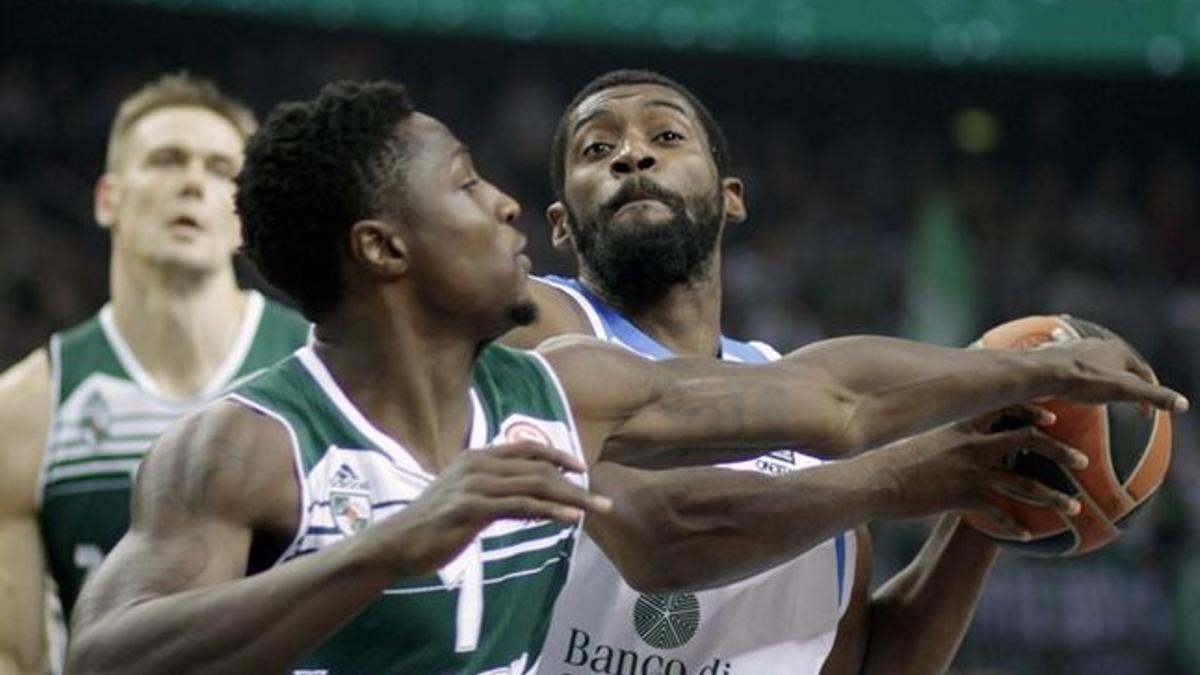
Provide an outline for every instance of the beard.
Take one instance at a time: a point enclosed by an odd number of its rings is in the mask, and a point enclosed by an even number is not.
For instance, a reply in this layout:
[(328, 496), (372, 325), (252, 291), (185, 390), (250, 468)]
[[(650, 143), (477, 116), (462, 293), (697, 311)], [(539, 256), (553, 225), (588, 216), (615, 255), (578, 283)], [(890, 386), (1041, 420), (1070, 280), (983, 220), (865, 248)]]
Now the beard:
[[(674, 285), (688, 283), (701, 277), (708, 269), (717, 245), (722, 223), (723, 193), (719, 190), (696, 201), (693, 217), (688, 215), (687, 204), (681, 195), (646, 180), (629, 181), (587, 221), (581, 221), (568, 205), (568, 216), (575, 225), (573, 236), (581, 263), (604, 293), (622, 305), (638, 307), (652, 304), (662, 299)], [(621, 207), (637, 198), (654, 198), (667, 206), (673, 215), (668, 222), (652, 224), (633, 222), (617, 224), (611, 221)]]
[(539, 312), (537, 305), (531, 301), (522, 301), (510, 305), (508, 309), (508, 318), (514, 327), (521, 327), (530, 325), (536, 322), (538, 318)]

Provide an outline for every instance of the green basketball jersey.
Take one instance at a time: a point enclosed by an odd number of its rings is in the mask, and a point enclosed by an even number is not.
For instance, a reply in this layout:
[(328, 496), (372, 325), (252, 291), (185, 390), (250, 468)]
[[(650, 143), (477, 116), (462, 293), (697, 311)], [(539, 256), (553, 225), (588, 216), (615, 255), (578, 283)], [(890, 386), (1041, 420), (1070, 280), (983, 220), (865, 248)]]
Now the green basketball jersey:
[[(299, 675), (378, 675), (519, 674), (532, 670), (544, 641), (552, 608), (565, 580), (578, 526), (551, 521), (501, 520), (484, 529), (463, 553), (432, 576), (398, 579), (375, 601), (294, 668)], [(369, 422), (344, 394), (311, 349), (306, 348), (235, 391), (230, 397), (273, 417), (288, 429), (294, 442), (302, 499), (299, 530), (278, 564), (318, 552), (405, 508), (435, 480), (404, 448)], [(567, 402), (550, 367), (538, 355), (492, 344), (483, 350), (474, 369), (471, 392), (472, 422), (467, 448), (475, 449), (529, 438), (583, 457)], [(578, 484), (585, 485), (585, 476), (573, 476)]]
[(52, 337), (49, 346), (55, 401), (42, 470), (39, 519), (50, 571), (59, 588), (64, 611), (68, 618), (87, 573), (95, 569), (128, 529), (131, 479), (145, 452), (169, 423), (229, 390), (234, 383), (281, 360), (305, 343), (309, 325), (295, 312), (251, 292), (243, 324), (228, 357), (201, 394), (189, 401), (164, 398), (115, 328), (111, 306), (106, 306), (92, 320)]

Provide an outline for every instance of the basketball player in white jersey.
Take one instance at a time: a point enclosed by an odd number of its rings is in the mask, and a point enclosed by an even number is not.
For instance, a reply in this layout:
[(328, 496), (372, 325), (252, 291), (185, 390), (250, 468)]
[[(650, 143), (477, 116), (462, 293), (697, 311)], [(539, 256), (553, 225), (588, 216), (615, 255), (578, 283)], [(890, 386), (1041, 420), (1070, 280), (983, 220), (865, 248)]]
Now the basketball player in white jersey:
[[(77, 607), (69, 657), (72, 673), (292, 672), (331, 675), (525, 673), (535, 669), (582, 511), (604, 512), (611, 503), (585, 490), (584, 466), (602, 459), (639, 464), (729, 461), (773, 447), (808, 446), (853, 453), (976, 412), (1059, 392), (1085, 400), (1130, 398), (1181, 411), (1187, 400), (1138, 376), (1145, 368), (1122, 344), (1086, 340), (1028, 352), (944, 349), (895, 339), (866, 337), (827, 341), (759, 367), (732, 366), (710, 358), (650, 360), (593, 339), (569, 338), (531, 353), (490, 343), (534, 316), (515, 202), (476, 173), (468, 150), (442, 123), (415, 110), (401, 85), (381, 82), (330, 84), (313, 100), (280, 106), (250, 142), (237, 196), (248, 252), (269, 280), (296, 299), (315, 324), (315, 343), (168, 430), (144, 462), (134, 490), (131, 528), (86, 587)], [(842, 489), (902, 493), (910, 503), (979, 504), (987, 487), (1005, 479), (986, 470), (1002, 459), (996, 452), (907, 452), (902, 466), (883, 453), (867, 453), (855, 472), (842, 471)], [(1035, 451), (1062, 462), (1079, 453), (1036, 433), (1028, 435)], [(931, 471), (942, 481), (912, 482)]]
[[(942, 672), (952, 660), (999, 549), (953, 516), (945, 517), (915, 561), (872, 596), (869, 587), (872, 555), (865, 524), (870, 518), (898, 515), (906, 510), (841, 489), (829, 472), (835, 467), (801, 470), (819, 463), (799, 448), (713, 469), (648, 472), (602, 463), (592, 469), (593, 488), (615, 498), (615, 513), (590, 518), (543, 652), (541, 672), (550, 675), (639, 672), (738, 675)], [(745, 219), (741, 181), (729, 176), (725, 137), (710, 113), (686, 88), (658, 73), (616, 70), (586, 85), (563, 113), (553, 146), (551, 177), (559, 199), (548, 211), (555, 246), (577, 254), (579, 278), (547, 278), (532, 283), (540, 320), (505, 337), (509, 344), (530, 347), (553, 335), (579, 332), (614, 342), (655, 360), (683, 354), (759, 364), (779, 357), (768, 345), (735, 341), (721, 335), (721, 239), (725, 225)], [(919, 447), (1023, 447), (1019, 434), (987, 434), (985, 419), (923, 435), (887, 450), (898, 461)], [(677, 587), (710, 588), (718, 578), (733, 583), (713, 590), (669, 595), (638, 592)], [(1074, 502), (1046, 500), (1066, 512), (1079, 508)], [(948, 477), (930, 474), (926, 480), (935, 485)]]
[(153, 439), (172, 420), (212, 399), (232, 382), (285, 356), (303, 343), (308, 325), (296, 314), (236, 285), (232, 257), (241, 240), (233, 203), (233, 179), (241, 165), (244, 141), (256, 126), (252, 112), (205, 80), (176, 74), (152, 82), (124, 100), (110, 130), (105, 169), (95, 186), (95, 216), (111, 234), (110, 301), (94, 318), (52, 337), (48, 347), (37, 350), (0, 377), (0, 558), (0, 674), (43, 674), (47, 652), (43, 628), (43, 576), (48, 573), (55, 581), (68, 615), (84, 580), (127, 529), (132, 474)]

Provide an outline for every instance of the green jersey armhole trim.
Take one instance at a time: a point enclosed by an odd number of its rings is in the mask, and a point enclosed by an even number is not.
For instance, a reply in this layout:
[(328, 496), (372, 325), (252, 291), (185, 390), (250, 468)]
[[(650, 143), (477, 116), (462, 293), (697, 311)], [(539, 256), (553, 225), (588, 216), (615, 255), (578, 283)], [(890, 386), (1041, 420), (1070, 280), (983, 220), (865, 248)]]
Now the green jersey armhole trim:
[(44, 497), (48, 477), (51, 449), (54, 439), (54, 432), (56, 417), (61, 400), (61, 339), (59, 333), (51, 334), (47, 349), (47, 357), (49, 362), (51, 385), (51, 396), (44, 441), (42, 445), (42, 455), (39, 462), (38, 483), (35, 495), (35, 512), (40, 516), (44, 502)]
[[(556, 373), (545, 357), (534, 351), (527, 351), (544, 374), (553, 384), (562, 406), (565, 419), (577, 458), (590, 468), (586, 451), (581, 441), (570, 401)], [(584, 489), (589, 489), (589, 476), (585, 471), (582, 477)]]
[(308, 505), (310, 501), (310, 497), (300, 444), (296, 433), (291, 424), (285, 417), (261, 404), (236, 393), (226, 394), (222, 399), (233, 401), (254, 411), (263, 414), (281, 424), (287, 432), (291, 444), (294, 475), (298, 489), (299, 502), (297, 506), (300, 512), (297, 527), (289, 544), (271, 566), (277, 566), (294, 553), (309, 525)]

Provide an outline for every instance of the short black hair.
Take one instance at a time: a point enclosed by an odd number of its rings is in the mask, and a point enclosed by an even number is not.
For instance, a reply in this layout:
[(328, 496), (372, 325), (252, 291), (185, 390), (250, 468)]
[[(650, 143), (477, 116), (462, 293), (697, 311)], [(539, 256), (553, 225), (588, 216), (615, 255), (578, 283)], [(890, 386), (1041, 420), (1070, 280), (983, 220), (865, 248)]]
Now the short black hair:
[(347, 235), (355, 221), (396, 213), (397, 172), (402, 168), (408, 144), (396, 127), (416, 110), (403, 85), (389, 81), (365, 82), (342, 81), (326, 85), (314, 99), (277, 105), (261, 128), (248, 140), (244, 165), (237, 178), (236, 206), (242, 222), (244, 250), (269, 282), (294, 299), (308, 318), (314, 321), (336, 307), (342, 296), (339, 253), (347, 249)]
[(557, 199), (562, 200), (565, 181), (565, 153), (568, 130), (568, 121), (571, 115), (585, 99), (601, 91), (620, 86), (642, 84), (659, 85), (674, 90), (686, 99), (696, 113), (707, 137), (719, 176), (727, 176), (730, 160), (727, 141), (722, 129), (706, 106), (686, 87), (672, 79), (654, 71), (638, 69), (619, 69), (600, 75), (582, 88), (569, 103), (559, 121), (553, 141), (550, 162), (550, 179)]

